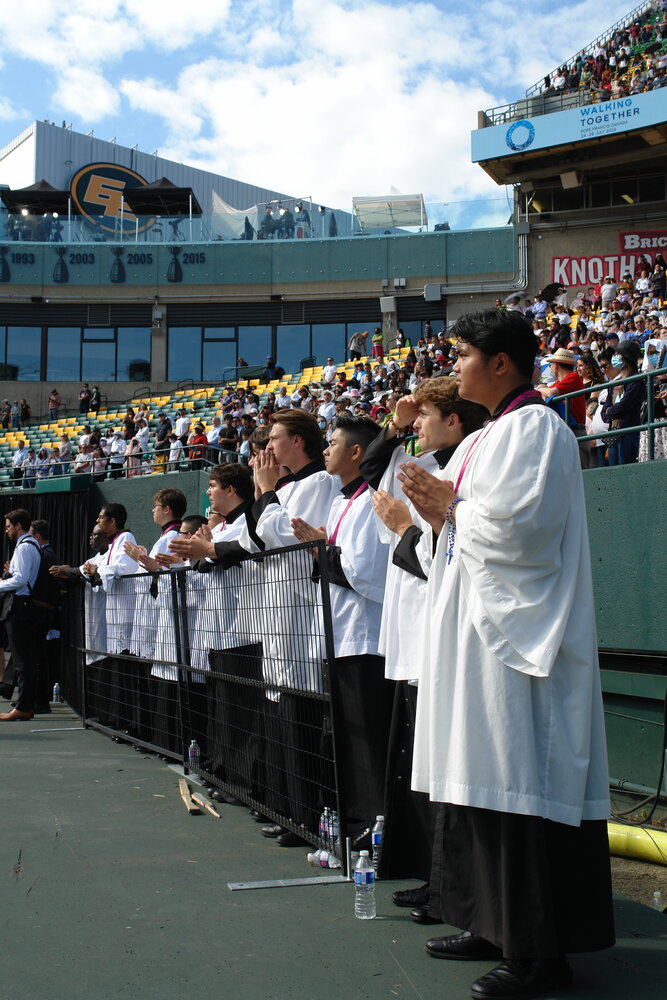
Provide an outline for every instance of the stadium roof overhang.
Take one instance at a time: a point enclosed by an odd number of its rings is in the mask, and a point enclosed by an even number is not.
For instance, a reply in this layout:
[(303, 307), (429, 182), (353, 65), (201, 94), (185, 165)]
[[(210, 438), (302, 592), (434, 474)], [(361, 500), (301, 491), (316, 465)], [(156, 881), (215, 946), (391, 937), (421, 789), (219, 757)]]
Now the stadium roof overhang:
[(590, 170), (612, 169), (617, 166), (625, 166), (634, 162), (644, 164), (651, 159), (664, 158), (667, 153), (667, 123), (647, 126), (635, 131), (577, 141), (529, 151), (515, 153), (499, 158), (478, 161), (480, 165), (491, 178), (499, 184), (508, 185), (553, 177), (569, 170), (585, 171)]

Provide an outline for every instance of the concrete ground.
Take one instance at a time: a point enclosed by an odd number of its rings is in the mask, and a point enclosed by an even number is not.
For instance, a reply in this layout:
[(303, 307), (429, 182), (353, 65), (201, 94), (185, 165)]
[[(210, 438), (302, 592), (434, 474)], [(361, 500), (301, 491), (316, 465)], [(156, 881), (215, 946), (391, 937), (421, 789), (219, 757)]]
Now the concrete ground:
[[(4, 775), (0, 832), (0, 877), (4, 880), (2, 930), (3, 953), (0, 1000), (114, 1000), (125, 997), (164, 1000), (202, 995), (234, 1000), (454, 1000), (468, 996), (469, 984), (492, 964), (436, 961), (423, 954), (424, 939), (449, 929), (419, 927), (390, 902), (395, 883), (380, 883), (377, 888), (378, 920), (358, 922), (353, 916), (354, 890), (350, 883), (231, 892), (228, 882), (310, 876), (304, 848), (282, 849), (263, 838), (243, 807), (219, 806), (222, 818), (188, 815), (178, 794), (178, 776), (163, 762), (92, 730), (57, 731), (79, 723), (67, 706), (58, 706), (51, 716), (0, 726), (0, 751)], [(562, 996), (606, 1000), (663, 995), (667, 976), (667, 917), (623, 897), (616, 897), (617, 947), (605, 953), (572, 957), (576, 984)], [(573, 898), (572, 907), (587, 907), (586, 898)]]

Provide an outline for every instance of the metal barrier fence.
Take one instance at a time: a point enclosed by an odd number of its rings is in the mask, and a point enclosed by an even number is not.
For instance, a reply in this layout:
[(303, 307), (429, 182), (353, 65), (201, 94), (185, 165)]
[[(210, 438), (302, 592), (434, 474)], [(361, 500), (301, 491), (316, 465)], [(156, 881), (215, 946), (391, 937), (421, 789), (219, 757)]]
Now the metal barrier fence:
[[(193, 739), (199, 747), (200, 762), (192, 768), (206, 784), (214, 785), (314, 845), (331, 850), (330, 837), (320, 837), (319, 820), (325, 805), (341, 819), (337, 855), (345, 865), (346, 824), (342, 777), (337, 768), (334, 719), (341, 707), (333, 704), (329, 666), (334, 658), (324, 542), (253, 554), (238, 552), (225, 564), (203, 562), (193, 567), (119, 577), (105, 585), (77, 587), (67, 615), (69, 641), (78, 646), (79, 660), (63, 676), (63, 694), (69, 703), (79, 702), (86, 724), (189, 766), (188, 749)], [(84, 634), (77, 639), (77, 614)]]

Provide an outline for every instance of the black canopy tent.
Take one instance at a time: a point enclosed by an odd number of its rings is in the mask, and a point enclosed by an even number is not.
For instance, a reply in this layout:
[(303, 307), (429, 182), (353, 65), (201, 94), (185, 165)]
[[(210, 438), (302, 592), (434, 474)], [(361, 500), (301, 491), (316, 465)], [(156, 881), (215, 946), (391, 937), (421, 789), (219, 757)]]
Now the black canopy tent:
[(32, 215), (39, 215), (57, 213), (61, 215), (68, 215), (77, 210), (71, 201), (70, 192), (56, 189), (45, 180), (40, 180), (34, 184), (20, 189), (0, 189), (0, 198), (10, 214), (21, 214), (23, 210)]
[(140, 216), (186, 216), (190, 218), (202, 215), (202, 209), (191, 187), (178, 187), (166, 178), (162, 178), (150, 184), (127, 188), (124, 193), (124, 199), (135, 215)]

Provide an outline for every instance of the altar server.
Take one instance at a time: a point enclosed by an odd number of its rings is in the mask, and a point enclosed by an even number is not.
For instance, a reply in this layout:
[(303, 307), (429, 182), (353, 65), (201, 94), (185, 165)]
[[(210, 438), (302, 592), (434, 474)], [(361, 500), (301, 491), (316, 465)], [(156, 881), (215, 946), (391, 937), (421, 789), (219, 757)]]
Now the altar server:
[[(485, 998), (538, 996), (568, 984), (572, 975), (564, 954), (610, 947), (614, 941), (606, 820), (609, 814), (608, 778), (585, 504), (576, 438), (530, 385), (537, 344), (529, 324), (516, 312), (493, 310), (461, 317), (453, 331), (459, 342), (455, 370), (461, 396), (485, 405), (493, 419), (458, 447), (442, 483), (410, 462), (402, 470), (405, 493), (428, 520), (438, 544), (428, 582), (427, 615), (417, 709), (412, 785), (439, 803), (431, 879), (430, 912), (463, 932), (430, 940), (425, 947), (433, 957), (452, 959), (504, 959), (498, 967), (472, 983), (471, 996)], [(584, 908), (571, 907), (574, 897), (587, 900)]]

